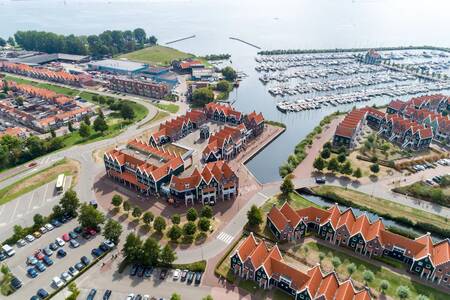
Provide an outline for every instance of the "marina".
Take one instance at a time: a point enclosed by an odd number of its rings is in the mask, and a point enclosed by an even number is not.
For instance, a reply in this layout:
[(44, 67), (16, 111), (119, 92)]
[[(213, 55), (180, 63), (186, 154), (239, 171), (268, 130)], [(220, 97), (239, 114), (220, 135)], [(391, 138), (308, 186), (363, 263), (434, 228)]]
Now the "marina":
[(282, 112), (297, 112), (308, 110), (320, 109), (326, 106), (336, 106), (368, 101), (380, 97), (389, 97), (408, 96), (450, 89), (450, 81), (448, 81), (450, 62), (448, 53), (443, 51), (408, 50), (410, 51), (390, 51), (379, 54), (381, 58), (377, 63), (366, 62), (367, 54), (363, 52), (330, 52), (313, 54), (309, 53), (305, 54), (261, 55), (255, 57), (256, 64), (255, 69), (259, 74), (259, 79), (263, 84), (270, 95), (275, 98), (277, 109)]

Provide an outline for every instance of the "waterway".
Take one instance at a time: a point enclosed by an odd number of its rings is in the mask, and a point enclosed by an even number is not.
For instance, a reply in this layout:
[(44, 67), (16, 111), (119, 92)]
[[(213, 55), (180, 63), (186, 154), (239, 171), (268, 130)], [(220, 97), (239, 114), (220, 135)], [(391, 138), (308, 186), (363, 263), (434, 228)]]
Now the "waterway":
[[(128, 0), (28, 0), (20, 1), (0, 0), (0, 36), (6, 38), (18, 30), (43, 30), (66, 34), (85, 34), (98, 33), (108, 29), (129, 29), (141, 27), (158, 38), (161, 44), (185, 36), (196, 35), (191, 39), (178, 42), (173, 45), (181, 50), (201, 55), (223, 53), (230, 53), (233, 66), (249, 75), (231, 96), (235, 101), (235, 106), (244, 112), (262, 111), (266, 118), (283, 122), (288, 126), (285, 133), (247, 164), (250, 169), (261, 182), (268, 182), (279, 179), (278, 168), (291, 152), (296, 144), (326, 115), (338, 109), (347, 110), (352, 108), (354, 104), (337, 107), (327, 107), (319, 111), (308, 111), (284, 115), (275, 108), (275, 99), (269, 95), (258, 79), (254, 58), (258, 50), (241, 42), (230, 40), (230, 35), (267, 49), (293, 49), (369, 47), (407, 45), (421, 45), (450, 46), (450, 37), (447, 30), (450, 26), (448, 15), (450, 2), (443, 0), (426, 1), (416, 0), (342, 0), (338, 1), (328, 0), (235, 0)], [(384, 104), (390, 100), (386, 98), (356, 105)]]

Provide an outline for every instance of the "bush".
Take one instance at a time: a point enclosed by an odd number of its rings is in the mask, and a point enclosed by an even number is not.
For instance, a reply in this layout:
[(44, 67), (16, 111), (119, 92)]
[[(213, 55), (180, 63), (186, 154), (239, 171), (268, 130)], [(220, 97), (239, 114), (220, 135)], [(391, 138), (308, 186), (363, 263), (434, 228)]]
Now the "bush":
[(210, 206), (206, 205), (208, 206), (203, 206), (201, 210), (200, 215), (202, 217), (208, 218), (208, 219), (212, 218), (213, 214), (213, 210)]
[(178, 224), (176, 225), (180, 224), (181, 219), (179, 214), (174, 214), (173, 216), (172, 214), (171, 220), (173, 224)]
[(342, 263), (339, 257), (335, 256), (336, 257), (333, 257), (331, 261), (333, 266), (334, 266), (335, 269), (339, 267)]

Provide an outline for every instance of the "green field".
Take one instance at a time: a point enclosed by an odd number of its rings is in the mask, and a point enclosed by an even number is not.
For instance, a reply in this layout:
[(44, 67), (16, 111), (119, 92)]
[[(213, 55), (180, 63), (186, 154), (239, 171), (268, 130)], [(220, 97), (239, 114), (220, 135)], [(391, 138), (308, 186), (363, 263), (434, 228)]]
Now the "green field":
[[(183, 52), (176, 49), (159, 45), (148, 47), (143, 49), (129, 53), (121, 55), (117, 58), (124, 58), (130, 60), (144, 63), (154, 65), (166, 66), (170, 65), (173, 60), (180, 60), (188, 58), (195, 58), (195, 55), (188, 53)], [(201, 59), (204, 63), (207, 61)]]
[(177, 113), (179, 109), (179, 106), (175, 104), (169, 103), (166, 104), (162, 103), (158, 103), (154, 105), (162, 110), (167, 111), (171, 113)]

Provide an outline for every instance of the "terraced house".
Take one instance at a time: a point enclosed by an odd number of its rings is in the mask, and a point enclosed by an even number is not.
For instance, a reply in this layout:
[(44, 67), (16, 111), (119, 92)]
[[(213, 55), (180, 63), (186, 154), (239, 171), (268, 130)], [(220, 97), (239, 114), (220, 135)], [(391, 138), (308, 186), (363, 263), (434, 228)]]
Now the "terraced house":
[(244, 120), (244, 114), (240, 112), (235, 110), (231, 105), (226, 104), (222, 104), (214, 102), (209, 102), (211, 103), (206, 104), (205, 109), (204, 109), (208, 119), (217, 122), (228, 123), (234, 125), (241, 124)]
[(229, 160), (233, 158), (240, 152), (243, 150), (248, 137), (249, 133), (245, 125), (242, 123), (235, 127), (226, 126), (217, 132), (210, 136), (208, 144), (205, 148), (202, 153), (202, 160), (205, 162), (211, 162), (221, 160)]
[(450, 238), (434, 243), (429, 233), (414, 240), (386, 230), (381, 218), (372, 222), (364, 213), (357, 217), (351, 208), (341, 211), (337, 204), (327, 209), (322, 209), (314, 207), (310, 207), (294, 211), (287, 202), (279, 209), (274, 205), (267, 216), (267, 226), (278, 240), (283, 241), (294, 242), (302, 239), (307, 232), (312, 232), (330, 243), (351, 249), (358, 254), (370, 257), (375, 256), (386, 256), (405, 263), (409, 268), (410, 272), (425, 280), (450, 288)]
[(319, 266), (316, 266), (310, 269), (305, 273), (291, 266), (285, 262), (277, 245), (271, 247), (264, 241), (257, 241), (251, 232), (248, 237), (242, 241), (230, 258), (231, 269), (235, 275), (243, 279), (255, 281), (262, 289), (267, 289), (275, 287), (283, 291), (296, 300), (334, 299), (345, 300), (368, 300), (372, 298), (367, 290), (356, 291), (350, 279), (341, 283), (334, 272), (323, 274)]

